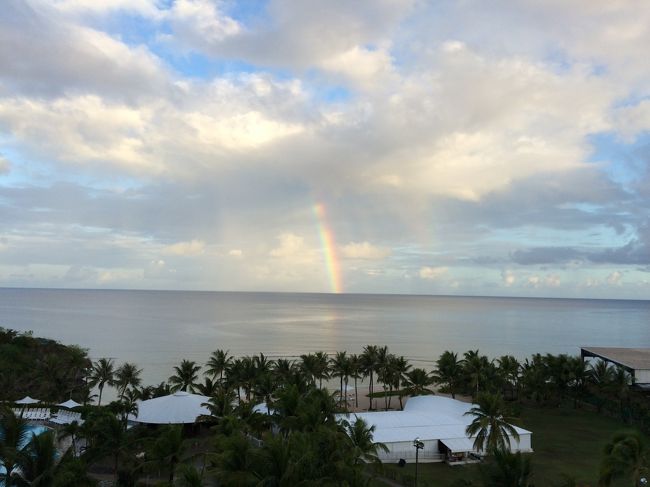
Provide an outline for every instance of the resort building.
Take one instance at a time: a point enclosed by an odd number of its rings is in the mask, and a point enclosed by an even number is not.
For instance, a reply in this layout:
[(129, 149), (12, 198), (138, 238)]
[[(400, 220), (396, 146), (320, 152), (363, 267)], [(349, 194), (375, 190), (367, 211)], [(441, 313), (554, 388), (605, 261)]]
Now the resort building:
[(650, 348), (627, 348), (605, 347), (581, 347), (581, 359), (590, 358), (597, 358), (611, 363), (624, 368), (632, 377), (633, 384), (642, 389), (650, 390)]
[[(437, 462), (446, 461), (453, 465), (477, 461), (482, 453), (474, 449), (474, 439), (467, 436), (465, 432), (467, 427), (473, 420), (473, 416), (465, 415), (474, 405), (442, 396), (419, 396), (408, 399), (403, 411), (392, 411), (340, 414), (337, 419), (345, 419), (352, 422), (357, 418), (364, 419), (369, 426), (375, 425), (374, 440), (385, 444), (389, 451), (379, 453), (379, 457), (382, 462), (398, 462), (402, 459), (408, 462), (414, 462), (416, 458), (416, 449), (413, 442), (417, 437), (424, 447), (418, 451), (419, 462)], [(515, 426), (520, 440), (510, 437), (511, 451), (532, 452), (531, 443), (531, 432)]]

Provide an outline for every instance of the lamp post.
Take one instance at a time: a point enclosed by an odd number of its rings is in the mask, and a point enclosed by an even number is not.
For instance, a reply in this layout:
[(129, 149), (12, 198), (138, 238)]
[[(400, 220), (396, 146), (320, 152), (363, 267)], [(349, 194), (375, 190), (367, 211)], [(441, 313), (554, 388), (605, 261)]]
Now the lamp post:
[(424, 448), (424, 443), (418, 438), (420, 437), (416, 437), (413, 441), (413, 445), (416, 449), (416, 455), (415, 476), (415, 487), (417, 487), (418, 483), (418, 468), (419, 454), (419, 450)]

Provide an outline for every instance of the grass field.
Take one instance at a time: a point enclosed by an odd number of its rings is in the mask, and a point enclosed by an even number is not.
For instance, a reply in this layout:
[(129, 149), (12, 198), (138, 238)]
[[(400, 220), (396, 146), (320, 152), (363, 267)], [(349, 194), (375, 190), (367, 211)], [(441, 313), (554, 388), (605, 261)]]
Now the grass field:
[[(617, 430), (625, 429), (625, 425), (618, 421), (586, 411), (566, 408), (541, 409), (535, 408), (524, 408), (519, 425), (533, 432), (532, 443), (533, 447), (532, 460), (533, 482), (536, 487), (551, 487), (557, 484), (564, 474), (574, 477), (580, 486), (587, 485), (594, 487), (598, 485), (598, 474), (603, 448)], [(459, 479), (473, 480), (473, 485), (479, 485), (479, 467), (475, 465), (449, 467), (445, 464), (419, 464), (420, 487), (438, 486), (442, 487), (449, 486)], [(410, 464), (403, 468), (391, 465), (385, 467), (414, 475), (414, 465)], [(626, 485), (624, 482), (616, 485)]]

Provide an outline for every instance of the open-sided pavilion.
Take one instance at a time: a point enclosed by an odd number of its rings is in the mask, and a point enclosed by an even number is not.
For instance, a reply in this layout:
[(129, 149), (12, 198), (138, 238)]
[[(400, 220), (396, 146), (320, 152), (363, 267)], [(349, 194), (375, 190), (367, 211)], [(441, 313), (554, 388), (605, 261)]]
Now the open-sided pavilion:
[(598, 358), (624, 368), (631, 374), (634, 384), (645, 388), (650, 387), (650, 348), (627, 348), (605, 347), (581, 347), (581, 356), (583, 360), (586, 358)]

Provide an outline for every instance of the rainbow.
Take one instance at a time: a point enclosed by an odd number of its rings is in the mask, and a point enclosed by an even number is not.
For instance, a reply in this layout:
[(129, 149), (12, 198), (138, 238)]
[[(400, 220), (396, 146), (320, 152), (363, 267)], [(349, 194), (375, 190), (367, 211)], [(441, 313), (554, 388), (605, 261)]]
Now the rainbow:
[(337, 294), (343, 292), (340, 267), (336, 252), (336, 247), (334, 241), (334, 236), (333, 232), (329, 226), (326, 216), (324, 205), (320, 203), (315, 203), (313, 209), (318, 225), (321, 243), (324, 254), (332, 292)]

